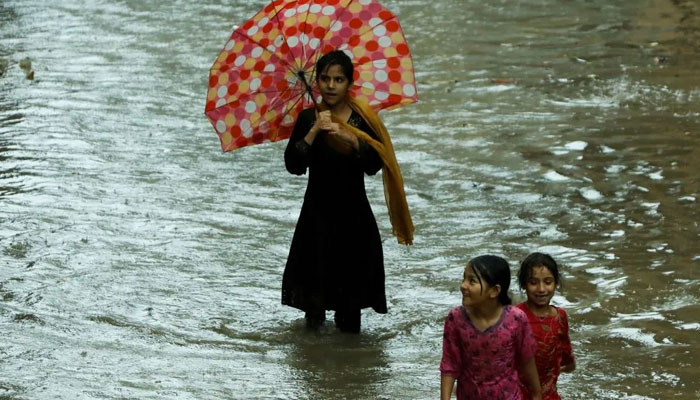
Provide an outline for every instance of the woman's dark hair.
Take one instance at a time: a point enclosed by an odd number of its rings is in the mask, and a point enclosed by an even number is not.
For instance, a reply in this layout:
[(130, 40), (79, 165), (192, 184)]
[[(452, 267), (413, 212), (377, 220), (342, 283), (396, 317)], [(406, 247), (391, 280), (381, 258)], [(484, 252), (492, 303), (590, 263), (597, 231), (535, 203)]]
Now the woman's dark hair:
[(340, 50), (334, 50), (322, 56), (316, 63), (316, 80), (318, 80), (321, 73), (331, 66), (336, 65), (340, 66), (343, 73), (350, 83), (354, 81), (353, 77), (354, 71), (354, 67), (350, 58), (346, 53)]
[(533, 268), (540, 266), (542, 266), (548, 269), (554, 277), (555, 285), (559, 285), (559, 267), (555, 260), (548, 254), (537, 252), (533, 252), (526, 257), (521, 263), (519, 272), (518, 273), (518, 281), (521, 289), (525, 289), (527, 285), (527, 281), (531, 277)]
[(499, 285), (501, 289), (498, 298), (500, 305), (508, 305), (512, 303), (508, 293), (511, 277), (510, 267), (507, 261), (500, 257), (492, 255), (483, 255), (471, 259), (468, 263), (483, 286), (482, 279), (491, 286)]

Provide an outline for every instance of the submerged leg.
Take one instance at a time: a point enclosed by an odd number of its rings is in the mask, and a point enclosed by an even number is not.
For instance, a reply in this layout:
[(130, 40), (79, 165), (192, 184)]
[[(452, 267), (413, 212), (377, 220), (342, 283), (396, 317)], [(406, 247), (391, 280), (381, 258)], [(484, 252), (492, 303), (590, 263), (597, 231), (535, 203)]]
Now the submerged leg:
[(354, 333), (359, 333), (361, 325), (361, 309), (351, 309), (349, 310), (337, 310), (334, 318), (336, 326), (341, 332)]
[(315, 309), (317, 310), (309, 310), (305, 312), (306, 326), (311, 329), (318, 329), (322, 325), (325, 320), (325, 310), (321, 310)]

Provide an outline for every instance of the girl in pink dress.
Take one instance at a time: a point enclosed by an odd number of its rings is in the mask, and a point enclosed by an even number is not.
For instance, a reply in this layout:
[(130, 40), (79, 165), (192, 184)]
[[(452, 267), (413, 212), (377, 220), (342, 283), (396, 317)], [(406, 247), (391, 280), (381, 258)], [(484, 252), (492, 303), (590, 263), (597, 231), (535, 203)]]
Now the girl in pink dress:
[(441, 400), (449, 400), (457, 380), (457, 400), (524, 400), (519, 380), (519, 370), (526, 380), (533, 399), (541, 400), (539, 383), (534, 358), (536, 344), (525, 313), (512, 305), (508, 292), (510, 281), (510, 268), (506, 260), (497, 256), (485, 255), (474, 258), (468, 262), (460, 288), (462, 295), (462, 305), (451, 310), (445, 320), (443, 340), (443, 354), (440, 366), (441, 376)]
[[(525, 312), (532, 328), (537, 344), (535, 360), (542, 392), (542, 400), (560, 400), (556, 385), (560, 372), (572, 372), (575, 368), (575, 361), (569, 336), (569, 331), (566, 311), (562, 308), (549, 305), (559, 281), (558, 265), (552, 257), (546, 254), (535, 252), (526, 257), (521, 264), (518, 276), (520, 287), (526, 291), (527, 301), (516, 306)], [(529, 400), (527, 388), (522, 388)]]

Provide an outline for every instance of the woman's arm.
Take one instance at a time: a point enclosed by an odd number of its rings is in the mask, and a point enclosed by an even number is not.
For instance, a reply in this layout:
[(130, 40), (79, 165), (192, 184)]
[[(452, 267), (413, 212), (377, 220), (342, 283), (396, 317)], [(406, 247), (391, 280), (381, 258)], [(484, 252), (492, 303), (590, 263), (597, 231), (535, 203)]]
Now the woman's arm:
[(310, 161), (310, 156), (311, 146), (322, 129), (322, 127), (330, 117), (321, 113), (313, 117), (315, 111), (309, 110), (304, 110), (298, 116), (284, 154), (285, 165), (287, 170), (291, 173), (297, 175), (301, 175), (305, 174)]
[(542, 393), (534, 357), (531, 357), (528, 361), (521, 365), (521, 373), (523, 376), (528, 387), (533, 400), (542, 400)]
[(309, 145), (313, 144), (316, 137), (321, 130), (328, 130), (332, 128), (331, 119), (331, 115), (330, 111), (322, 111), (321, 113), (316, 112), (316, 118), (312, 126), (304, 138), (304, 141)]
[(449, 400), (451, 397), (454, 388), (455, 378), (447, 375), (441, 375), (441, 379), (440, 400)]

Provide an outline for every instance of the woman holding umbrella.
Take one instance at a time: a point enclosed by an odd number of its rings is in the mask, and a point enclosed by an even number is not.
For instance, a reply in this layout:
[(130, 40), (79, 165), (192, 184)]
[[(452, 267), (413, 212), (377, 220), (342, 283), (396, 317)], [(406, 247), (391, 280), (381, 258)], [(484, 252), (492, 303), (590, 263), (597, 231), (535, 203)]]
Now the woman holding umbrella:
[(361, 309), (370, 307), (379, 313), (387, 313), (384, 283), (384, 271), (382, 245), (378, 228), (365, 191), (364, 174), (374, 175), (382, 168), (387, 203), (394, 233), (402, 244), (412, 244), (413, 226), (406, 202), (401, 175), (388, 134), (380, 119), (368, 105), (354, 99), (349, 94), (353, 84), (354, 68), (351, 59), (342, 51), (328, 52), (316, 62), (316, 81), (323, 100), (316, 108), (308, 108), (298, 115), (291, 137), (285, 151), (285, 164), (288, 171), (296, 175), (309, 174), (304, 201), (293, 238), (283, 278), (281, 303), (304, 311), (308, 327), (317, 328), (324, 322), (326, 310), (335, 310), (335, 324), (341, 331), (359, 333), (361, 324)]

